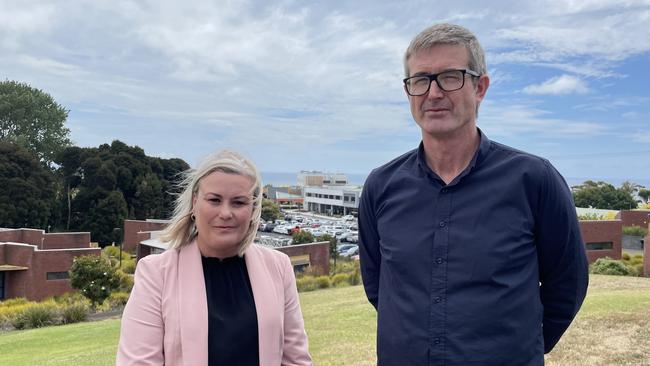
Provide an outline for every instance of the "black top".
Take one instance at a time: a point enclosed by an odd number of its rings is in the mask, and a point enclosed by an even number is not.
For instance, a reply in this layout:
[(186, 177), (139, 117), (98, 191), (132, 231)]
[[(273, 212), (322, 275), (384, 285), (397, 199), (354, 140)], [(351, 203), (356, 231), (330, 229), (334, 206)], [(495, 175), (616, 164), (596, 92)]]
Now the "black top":
[(208, 306), (208, 361), (210, 366), (221, 365), (259, 365), (258, 334), (257, 317), (252, 289), (245, 261), (243, 257), (236, 256), (223, 259), (208, 257), (202, 257), (203, 270), (205, 281)]
[(468, 167), (448, 185), (428, 167), (422, 146), (373, 171), (365, 181), (359, 207), (360, 260), (365, 290), (370, 301), (378, 309), (378, 365), (544, 365), (543, 352), (550, 351), (569, 325), (584, 299), (588, 281), (588, 267), (571, 192), (563, 179), (548, 161), (489, 140), (482, 132), (480, 146)]

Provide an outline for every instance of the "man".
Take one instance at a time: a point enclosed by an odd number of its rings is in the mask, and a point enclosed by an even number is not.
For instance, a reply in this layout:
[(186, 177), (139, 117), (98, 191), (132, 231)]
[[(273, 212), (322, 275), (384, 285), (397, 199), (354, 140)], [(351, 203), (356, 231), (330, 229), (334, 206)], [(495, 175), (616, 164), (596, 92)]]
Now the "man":
[(439, 24), (424, 30), (412, 41), (406, 52), (404, 62), (406, 77), (404, 85), (413, 118), (422, 130), (422, 140), (419, 147), (374, 170), (365, 182), (359, 209), (360, 253), (363, 281), (367, 297), (378, 312), (377, 351), (379, 365), (544, 365), (543, 355), (551, 350), (572, 321), (584, 298), (588, 281), (587, 262), (571, 195), (564, 180), (548, 161), (489, 140), (476, 126), (478, 108), (489, 86), (483, 50), (474, 35), (462, 26)]

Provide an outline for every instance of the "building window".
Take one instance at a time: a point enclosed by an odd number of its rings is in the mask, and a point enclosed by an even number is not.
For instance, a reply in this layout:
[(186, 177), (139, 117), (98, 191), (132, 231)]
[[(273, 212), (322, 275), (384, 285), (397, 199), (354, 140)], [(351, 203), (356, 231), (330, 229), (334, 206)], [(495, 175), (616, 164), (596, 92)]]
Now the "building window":
[(586, 243), (586, 249), (589, 250), (609, 250), (613, 249), (613, 242), (592, 242), (590, 243)]
[(66, 270), (66, 272), (47, 272), (47, 280), (62, 280), (69, 279), (69, 274)]

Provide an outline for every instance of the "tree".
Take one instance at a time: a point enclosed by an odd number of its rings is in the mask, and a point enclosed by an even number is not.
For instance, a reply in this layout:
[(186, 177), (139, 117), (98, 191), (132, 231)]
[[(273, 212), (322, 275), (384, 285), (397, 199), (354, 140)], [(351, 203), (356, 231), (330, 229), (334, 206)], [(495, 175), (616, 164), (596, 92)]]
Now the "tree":
[(80, 290), (81, 294), (90, 300), (94, 308), (110, 296), (111, 292), (119, 288), (120, 284), (120, 276), (107, 258), (99, 255), (84, 255), (74, 258), (73, 264), (69, 272), (71, 284), (73, 288)]
[(17, 228), (22, 227), (47, 229), (51, 221), (52, 214), (56, 204), (56, 193), (54, 187), (54, 175), (40, 163), (37, 156), (15, 143), (0, 140), (0, 193), (0, 227), (6, 227)]
[(643, 189), (639, 189), (638, 194), (638, 195), (644, 202), (645, 204), (650, 203), (650, 189), (645, 189), (645, 188)]
[(68, 111), (60, 105), (48, 94), (27, 84), (13, 81), (2, 81), (0, 85), (0, 139), (9, 139), (35, 153), (44, 164), (50, 166), (58, 152), (70, 145), (69, 130), (64, 125), (68, 115)]
[(318, 239), (321, 241), (328, 241), (329, 243), (329, 250), (330, 258), (334, 260), (334, 266), (336, 266), (336, 262), (338, 257), (338, 241), (336, 237), (329, 234), (325, 234)]
[(273, 221), (280, 218), (281, 214), (278, 205), (274, 202), (268, 199), (263, 199), (262, 203), (262, 207), (261, 218), (267, 221)]
[(617, 189), (612, 185), (602, 181), (596, 182), (589, 180), (580, 185), (573, 187), (573, 198), (577, 207), (591, 207), (601, 209), (605, 209), (620, 210), (637, 208), (637, 203), (631, 194), (624, 187)]
[(292, 245), (310, 243), (314, 242), (314, 238), (312, 234), (310, 232), (306, 231), (298, 231), (292, 235)]

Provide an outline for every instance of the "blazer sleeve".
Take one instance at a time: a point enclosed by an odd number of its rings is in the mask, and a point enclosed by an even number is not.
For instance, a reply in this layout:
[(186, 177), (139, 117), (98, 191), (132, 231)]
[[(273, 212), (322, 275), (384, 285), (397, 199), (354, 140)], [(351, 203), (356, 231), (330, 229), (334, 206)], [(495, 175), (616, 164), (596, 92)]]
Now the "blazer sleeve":
[(163, 341), (164, 333), (164, 325), (162, 317), (161, 301), (163, 284), (163, 277), (155, 262), (144, 257), (136, 267), (134, 286), (122, 316), (120, 336), (116, 364), (120, 366), (125, 365), (143, 366), (164, 365)]
[(285, 304), (284, 305), (284, 339), (281, 365), (285, 366), (312, 365), (312, 360), (308, 350), (308, 342), (306, 334), (297, 291), (295, 277), (290, 260), (286, 255), (281, 255), (281, 268), (283, 280)]

